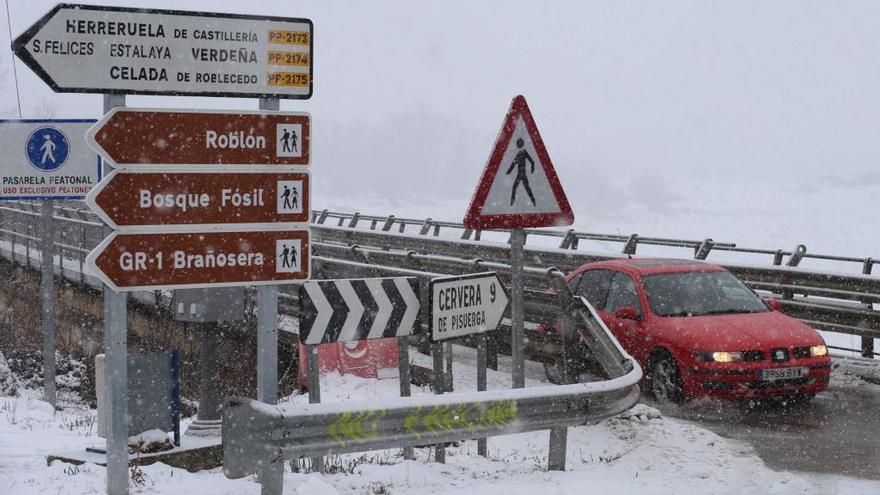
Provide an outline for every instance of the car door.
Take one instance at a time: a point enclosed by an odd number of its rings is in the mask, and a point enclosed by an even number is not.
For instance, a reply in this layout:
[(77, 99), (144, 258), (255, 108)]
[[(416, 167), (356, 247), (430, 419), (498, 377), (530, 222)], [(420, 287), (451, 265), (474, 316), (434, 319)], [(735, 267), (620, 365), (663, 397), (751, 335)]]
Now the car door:
[[(602, 316), (609, 328), (624, 348), (634, 356), (642, 354), (644, 341), (641, 328), (644, 315), (634, 280), (627, 274), (620, 272), (616, 272), (611, 281), (605, 306)], [(620, 318), (615, 315), (618, 310), (626, 307), (635, 309), (636, 319)]]

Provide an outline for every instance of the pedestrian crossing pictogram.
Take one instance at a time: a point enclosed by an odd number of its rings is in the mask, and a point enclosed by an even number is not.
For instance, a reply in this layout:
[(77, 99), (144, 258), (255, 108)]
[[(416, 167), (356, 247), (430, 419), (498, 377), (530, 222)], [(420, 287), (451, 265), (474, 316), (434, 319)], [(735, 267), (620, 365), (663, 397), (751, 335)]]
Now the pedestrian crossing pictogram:
[(570, 225), (573, 221), (573, 213), (524, 97), (518, 95), (512, 103), (464, 219), (465, 227), (477, 229), (502, 229)]

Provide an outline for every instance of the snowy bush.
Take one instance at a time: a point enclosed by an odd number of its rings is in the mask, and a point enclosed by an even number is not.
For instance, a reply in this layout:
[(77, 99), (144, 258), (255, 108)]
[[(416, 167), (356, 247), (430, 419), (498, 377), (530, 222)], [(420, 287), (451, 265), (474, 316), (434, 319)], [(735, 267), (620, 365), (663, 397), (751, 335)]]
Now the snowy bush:
[(18, 393), (16, 381), (10, 368), (2, 352), (0, 352), (0, 396), (16, 397)]

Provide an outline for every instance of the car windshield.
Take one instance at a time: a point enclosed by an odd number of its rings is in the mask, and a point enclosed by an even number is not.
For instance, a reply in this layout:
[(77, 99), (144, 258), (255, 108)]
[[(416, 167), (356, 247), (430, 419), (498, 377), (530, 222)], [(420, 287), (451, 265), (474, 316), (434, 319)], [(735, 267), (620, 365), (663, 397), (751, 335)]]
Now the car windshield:
[(718, 314), (753, 313), (769, 311), (766, 305), (750, 290), (730, 273), (722, 271), (712, 272), (685, 272), (651, 275), (644, 277), (644, 285), (650, 305), (654, 313), (659, 316), (700, 316)]

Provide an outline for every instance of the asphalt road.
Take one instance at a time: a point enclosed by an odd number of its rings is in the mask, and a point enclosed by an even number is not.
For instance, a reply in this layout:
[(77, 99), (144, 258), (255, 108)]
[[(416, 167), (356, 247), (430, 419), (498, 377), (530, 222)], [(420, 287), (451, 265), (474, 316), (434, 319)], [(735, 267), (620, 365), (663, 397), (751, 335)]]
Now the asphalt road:
[(679, 406), (658, 405), (648, 400), (644, 401), (662, 411), (665, 415), (697, 423), (724, 437), (742, 441), (750, 445), (769, 467), (780, 470), (836, 474), (866, 479), (880, 479), (880, 387), (870, 374), (869, 382), (853, 371), (852, 365), (835, 369), (829, 389), (817, 395), (813, 402), (805, 404), (762, 403), (758, 404), (727, 401), (698, 401)]
[[(777, 402), (754, 403), (716, 400), (696, 400), (680, 406), (658, 404), (643, 395), (642, 402), (658, 409), (666, 416), (694, 423), (724, 437), (742, 442), (750, 447), (771, 469), (843, 475), (864, 479), (880, 479), (880, 362), (836, 357), (832, 358), (831, 386), (809, 403), (782, 404)], [(471, 367), (475, 366), (475, 352), (471, 349), (455, 346), (454, 361)], [(530, 380), (547, 381), (541, 363), (525, 361), (526, 375)], [(499, 355), (499, 371), (510, 373), (510, 358)]]

